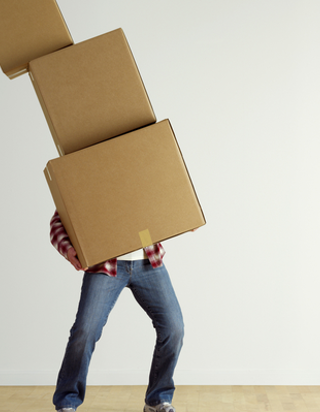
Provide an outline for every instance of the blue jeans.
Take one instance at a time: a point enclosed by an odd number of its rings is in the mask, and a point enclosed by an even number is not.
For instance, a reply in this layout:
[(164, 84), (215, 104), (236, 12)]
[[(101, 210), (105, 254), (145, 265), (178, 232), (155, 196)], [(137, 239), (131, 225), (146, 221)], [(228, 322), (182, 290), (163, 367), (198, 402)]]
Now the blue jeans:
[(147, 258), (146, 260), (126, 261), (118, 260), (118, 266), (117, 277), (111, 277), (104, 274), (84, 274), (80, 301), (75, 322), (71, 330), (67, 348), (59, 374), (53, 400), (56, 409), (65, 408), (77, 408), (84, 401), (86, 386), (86, 381), (90, 360), (96, 343), (101, 336), (102, 330), (117, 299), (124, 287), (130, 288), (136, 300), (151, 319), (157, 335), (145, 401), (148, 405), (153, 406), (163, 402), (171, 402), (175, 388), (173, 380), (174, 371), (182, 345), (183, 333), (183, 321), (181, 311), (167, 271), (165, 266), (153, 269)]

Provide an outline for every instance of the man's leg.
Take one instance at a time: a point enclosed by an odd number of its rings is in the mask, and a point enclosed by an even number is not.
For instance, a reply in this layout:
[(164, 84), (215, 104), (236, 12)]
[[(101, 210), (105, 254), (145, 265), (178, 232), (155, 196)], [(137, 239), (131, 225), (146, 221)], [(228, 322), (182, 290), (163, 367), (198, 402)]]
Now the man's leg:
[(154, 406), (166, 402), (171, 403), (175, 389), (173, 379), (173, 375), (182, 345), (184, 328), (181, 310), (165, 266), (154, 269), (147, 260), (132, 262), (132, 276), (128, 286), (132, 291), (137, 301), (150, 317), (156, 330), (157, 336), (149, 378), (149, 383), (146, 394), (146, 401), (147, 405)]
[(103, 327), (107, 323), (108, 316), (122, 290), (128, 282), (129, 276), (119, 271), (117, 277), (112, 277), (102, 274), (94, 274), (86, 273), (84, 274), (80, 300), (77, 314), (75, 322), (70, 332), (70, 336), (61, 368), (59, 373), (56, 390), (53, 397), (53, 402), (57, 409), (68, 408), (76, 409), (83, 402), (85, 394), (87, 373), (92, 354), (96, 343), (99, 339), (101, 335)]

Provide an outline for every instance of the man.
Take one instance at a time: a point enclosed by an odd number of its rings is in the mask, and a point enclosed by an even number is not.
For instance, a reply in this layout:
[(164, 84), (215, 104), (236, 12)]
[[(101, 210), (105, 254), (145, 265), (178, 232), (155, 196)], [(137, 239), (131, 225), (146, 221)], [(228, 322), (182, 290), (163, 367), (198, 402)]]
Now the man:
[(83, 403), (85, 395), (87, 374), (90, 361), (96, 343), (101, 336), (102, 330), (107, 321), (110, 312), (124, 287), (130, 288), (136, 300), (151, 319), (156, 332), (156, 342), (145, 399), (144, 412), (176, 412), (171, 404), (175, 388), (173, 380), (173, 375), (182, 345), (183, 335), (183, 320), (179, 304), (174, 291), (167, 271), (162, 260), (165, 253), (161, 244), (159, 243), (98, 265), (83, 269), (78, 259), (75, 251), (56, 211), (50, 222), (50, 234), (51, 242), (62, 255), (78, 270), (85, 270), (82, 287), (80, 300), (75, 322), (72, 328), (62, 365), (58, 377), (56, 389), (52, 401), (59, 412), (74, 411)]

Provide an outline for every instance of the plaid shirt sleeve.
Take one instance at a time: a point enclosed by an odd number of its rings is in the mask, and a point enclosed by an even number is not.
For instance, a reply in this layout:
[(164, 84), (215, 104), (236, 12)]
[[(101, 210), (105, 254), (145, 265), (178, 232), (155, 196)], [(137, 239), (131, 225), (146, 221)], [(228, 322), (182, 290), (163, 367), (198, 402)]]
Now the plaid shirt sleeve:
[(158, 243), (144, 248), (144, 250), (153, 268), (156, 268), (162, 266), (162, 260), (165, 254), (165, 251), (161, 243)]
[(68, 235), (60, 219), (60, 217), (57, 211), (56, 210), (50, 222), (50, 240), (53, 246), (57, 249), (59, 253), (65, 257), (67, 260), (67, 252), (70, 247), (72, 247), (72, 245)]

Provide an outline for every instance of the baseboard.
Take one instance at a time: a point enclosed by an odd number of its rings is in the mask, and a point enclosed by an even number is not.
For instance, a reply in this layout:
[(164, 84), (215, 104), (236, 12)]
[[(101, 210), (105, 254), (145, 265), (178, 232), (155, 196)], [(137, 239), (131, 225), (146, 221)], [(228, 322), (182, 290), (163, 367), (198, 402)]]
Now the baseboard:
[[(320, 370), (249, 370), (176, 370), (175, 377), (175, 385), (293, 385), (297, 386), (304, 385), (320, 385)], [(105, 371), (91, 370), (88, 377), (88, 385), (147, 385), (149, 371), (123, 370), (111, 370)], [(0, 386), (49, 385), (55, 385), (57, 375), (57, 371), (0, 371)]]

